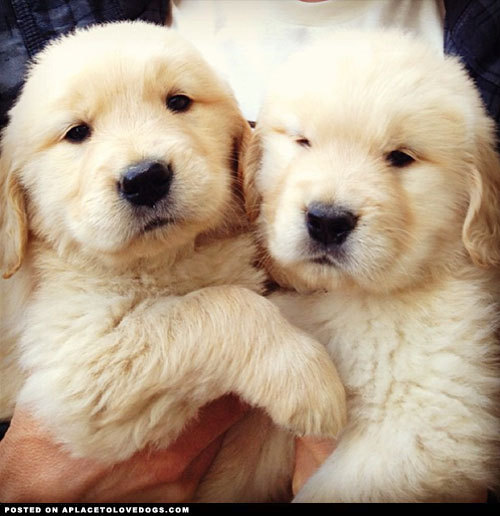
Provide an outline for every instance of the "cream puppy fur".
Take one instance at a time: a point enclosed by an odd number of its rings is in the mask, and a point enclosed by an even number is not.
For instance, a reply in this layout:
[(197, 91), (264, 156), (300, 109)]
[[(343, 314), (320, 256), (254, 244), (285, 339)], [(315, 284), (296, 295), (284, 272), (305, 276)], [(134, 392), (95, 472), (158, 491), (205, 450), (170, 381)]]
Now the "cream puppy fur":
[[(73, 454), (111, 462), (125, 459), (146, 445), (167, 446), (206, 402), (231, 391), (268, 413), (275, 423), (298, 434), (337, 435), (345, 416), (343, 387), (323, 346), (290, 325), (262, 295), (264, 274), (253, 266), (255, 251), (250, 236), (245, 233), (244, 211), (237, 190), (237, 158), (250, 131), (229, 90), (185, 41), (168, 29), (140, 22), (125, 22), (91, 28), (57, 40), (37, 57), (3, 135), (0, 170), (0, 256), (5, 279), (1, 280), (0, 417), (10, 417), (15, 403), (26, 405)], [(261, 468), (267, 478), (256, 478), (255, 470), (243, 467), (245, 497), (269, 499), (285, 489), (291, 473), (278, 464)], [(238, 499), (232, 477), (217, 485), (228, 498)], [(271, 427), (266, 415), (251, 414), (249, 426)], [(273, 467), (281, 475), (279, 487), (273, 481)]]
[(261, 243), (266, 250), (265, 264), (285, 291), (272, 296), (286, 316), (325, 344), (340, 373), (348, 396), (348, 425), (341, 434), (337, 449), (297, 495), (297, 502), (472, 501), (487, 487), (494, 487), (499, 477), (499, 425), (498, 400), (500, 377), (497, 342), (500, 248), (500, 164), (494, 149), (493, 124), (487, 116), (471, 80), (456, 59), (439, 57), (422, 44), (400, 33), (358, 33), (344, 32), (297, 55), (280, 70), (265, 99), (248, 154), (245, 180), (248, 210), (258, 220)]

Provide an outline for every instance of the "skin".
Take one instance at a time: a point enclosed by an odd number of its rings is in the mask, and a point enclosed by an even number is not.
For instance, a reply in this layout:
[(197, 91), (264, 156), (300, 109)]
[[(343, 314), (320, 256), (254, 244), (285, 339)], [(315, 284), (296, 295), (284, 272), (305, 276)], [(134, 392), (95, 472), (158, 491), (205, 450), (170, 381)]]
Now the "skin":
[[(200, 481), (212, 462), (221, 444), (225, 431), (242, 418), (249, 407), (234, 396), (225, 396), (205, 406), (200, 412), (199, 418), (188, 425), (184, 432), (175, 443), (165, 450), (146, 449), (136, 454), (127, 461), (111, 466), (93, 461), (71, 458), (61, 446), (55, 443), (45, 429), (23, 408), (16, 409), (9, 430), (0, 444), (0, 500), (4, 502), (127, 502), (186, 502), (191, 500)], [(297, 451), (293, 485), (294, 494), (299, 489), (333, 449), (332, 441), (307, 438), (297, 439)]]
[(308, 437), (296, 438), (295, 459), (295, 466), (292, 484), (292, 490), (294, 497), (308, 479), (321, 465), (325, 460), (335, 449), (336, 442), (331, 439), (323, 439)]
[(128, 502), (185, 502), (191, 498), (201, 478), (210, 465), (220, 445), (224, 432), (244, 415), (249, 407), (232, 396), (227, 396), (209, 404), (202, 409), (198, 420), (190, 423), (179, 439), (166, 450), (143, 450), (124, 462), (111, 466), (84, 459), (76, 459), (69, 457), (66, 451), (52, 441), (51, 437), (29, 413), (22, 409), (16, 410), (9, 430), (0, 444), (0, 500), (11, 502), (100, 502), (112, 501)]

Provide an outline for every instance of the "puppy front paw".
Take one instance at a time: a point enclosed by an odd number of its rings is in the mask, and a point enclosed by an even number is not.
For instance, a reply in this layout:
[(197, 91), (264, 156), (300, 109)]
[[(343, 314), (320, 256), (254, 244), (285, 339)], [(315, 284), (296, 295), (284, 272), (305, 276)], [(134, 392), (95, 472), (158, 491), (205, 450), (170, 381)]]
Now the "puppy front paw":
[(276, 399), (267, 407), (270, 416), (278, 424), (290, 430), (298, 435), (309, 435), (329, 437), (336, 437), (346, 424), (346, 408), (345, 391), (334, 364), (324, 348), (311, 338), (302, 335), (293, 366), (288, 369), (286, 386)]

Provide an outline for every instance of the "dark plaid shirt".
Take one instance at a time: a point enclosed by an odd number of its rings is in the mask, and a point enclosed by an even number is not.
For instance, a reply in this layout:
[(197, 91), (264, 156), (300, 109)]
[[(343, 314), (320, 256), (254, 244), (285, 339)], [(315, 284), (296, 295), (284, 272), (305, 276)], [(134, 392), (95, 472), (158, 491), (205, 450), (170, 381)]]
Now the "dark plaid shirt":
[(484, 103), (490, 114), (497, 122), (497, 143), (500, 148), (500, 0), (444, 0), (446, 11), (444, 48), (446, 53), (460, 56), (470, 75), (474, 80), (482, 96)]

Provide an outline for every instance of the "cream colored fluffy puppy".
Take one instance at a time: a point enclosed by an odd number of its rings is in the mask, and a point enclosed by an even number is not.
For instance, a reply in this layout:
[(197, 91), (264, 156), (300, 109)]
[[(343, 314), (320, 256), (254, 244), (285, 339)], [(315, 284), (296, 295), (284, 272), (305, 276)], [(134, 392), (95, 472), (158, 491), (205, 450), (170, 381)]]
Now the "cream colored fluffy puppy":
[[(167, 446), (206, 402), (231, 391), (268, 413), (275, 422), (299, 434), (336, 435), (344, 419), (343, 389), (324, 347), (286, 322), (271, 302), (260, 296), (264, 275), (254, 267), (254, 247), (245, 229), (236, 188), (237, 158), (249, 130), (229, 90), (185, 41), (168, 29), (136, 21), (95, 27), (55, 41), (35, 61), (3, 136), (0, 169), (0, 256), (5, 279), (1, 280), (0, 417), (9, 418), (16, 402), (27, 406), (73, 454), (111, 462), (125, 459), (148, 444)], [(277, 494), (271, 471), (279, 469), (282, 490), (291, 475), (279, 465), (266, 467), (266, 479), (257, 478), (252, 467), (245, 468), (244, 496), (265, 499)], [(220, 491), (237, 499), (232, 478), (226, 477)], [(266, 421), (265, 416), (252, 414), (251, 418)]]
[(272, 297), (289, 319), (325, 343), (346, 387), (348, 399), (348, 425), (342, 433), (336, 450), (298, 494), (297, 501), (340, 502), (472, 500), (499, 481), (499, 435), (498, 396), (500, 385), (497, 338), (500, 249), (500, 165), (494, 150), (493, 123), (486, 115), (473, 84), (456, 59), (439, 57), (419, 42), (399, 33), (353, 33), (345, 32), (296, 56), (280, 71), (265, 100), (249, 152), (246, 181), (248, 208), (255, 218), (260, 205), (259, 230), (269, 269), (282, 286), (299, 292), (281, 292)]

